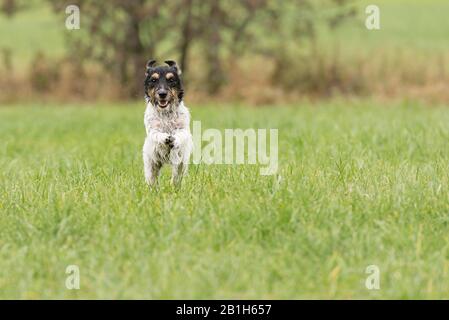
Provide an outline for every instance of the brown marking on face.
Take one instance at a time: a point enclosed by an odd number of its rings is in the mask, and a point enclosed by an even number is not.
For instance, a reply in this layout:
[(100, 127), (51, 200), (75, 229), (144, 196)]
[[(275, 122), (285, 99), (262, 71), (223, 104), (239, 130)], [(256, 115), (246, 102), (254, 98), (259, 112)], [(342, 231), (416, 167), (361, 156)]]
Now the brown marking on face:
[(151, 76), (152, 79), (159, 79), (159, 74), (157, 73), (153, 73)]
[(172, 99), (177, 103), (179, 101), (178, 97), (178, 93), (176, 89), (174, 88), (169, 88), (169, 95), (170, 99)]
[(166, 74), (166, 79), (168, 80), (174, 77), (174, 74), (170, 72)]
[(156, 96), (156, 92), (154, 88), (150, 88), (147, 93), (149, 97), (153, 100), (154, 100)]

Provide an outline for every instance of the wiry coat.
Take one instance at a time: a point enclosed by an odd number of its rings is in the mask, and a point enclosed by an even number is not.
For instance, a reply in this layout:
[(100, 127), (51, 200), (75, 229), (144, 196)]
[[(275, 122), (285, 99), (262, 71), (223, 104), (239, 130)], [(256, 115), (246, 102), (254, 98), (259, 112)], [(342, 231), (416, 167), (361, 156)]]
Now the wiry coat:
[(193, 145), (192, 137), (190, 131), (190, 113), (182, 101), (174, 103), (163, 109), (153, 105), (149, 99), (147, 99), (147, 106), (144, 116), (144, 120), (147, 136), (143, 148), (143, 157), (145, 178), (148, 184), (152, 185), (156, 183), (160, 170), (164, 164), (170, 164), (172, 167), (172, 182), (176, 184), (180, 182), (183, 176), (187, 171), (189, 159), (192, 151)]

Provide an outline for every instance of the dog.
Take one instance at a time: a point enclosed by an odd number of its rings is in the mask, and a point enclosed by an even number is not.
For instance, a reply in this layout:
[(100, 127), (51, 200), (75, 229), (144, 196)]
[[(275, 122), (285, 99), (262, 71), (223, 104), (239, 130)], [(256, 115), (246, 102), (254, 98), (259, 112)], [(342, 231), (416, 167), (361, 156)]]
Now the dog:
[(172, 176), (171, 180), (174, 185), (179, 185), (183, 177), (187, 172), (189, 159), (193, 148), (193, 140), (190, 131), (190, 115), (189, 111), (183, 102), (184, 91), (181, 76), (181, 71), (176, 62), (171, 60), (165, 61), (166, 65), (160, 66), (156, 66), (156, 60), (151, 60), (147, 63), (144, 84), (146, 107), (144, 115), (144, 123), (147, 135), (143, 146), (143, 158), (145, 179), (148, 185), (152, 186), (157, 185), (159, 173), (164, 164), (168, 164), (172, 166)]

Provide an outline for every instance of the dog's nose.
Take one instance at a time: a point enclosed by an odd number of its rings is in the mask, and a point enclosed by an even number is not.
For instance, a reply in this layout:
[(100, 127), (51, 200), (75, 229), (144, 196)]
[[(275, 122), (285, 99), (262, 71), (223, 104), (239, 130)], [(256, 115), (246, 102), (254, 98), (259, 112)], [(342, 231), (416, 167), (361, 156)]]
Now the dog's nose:
[(167, 91), (163, 90), (165, 91), (162, 90), (158, 92), (158, 96), (162, 99), (165, 99), (167, 96)]

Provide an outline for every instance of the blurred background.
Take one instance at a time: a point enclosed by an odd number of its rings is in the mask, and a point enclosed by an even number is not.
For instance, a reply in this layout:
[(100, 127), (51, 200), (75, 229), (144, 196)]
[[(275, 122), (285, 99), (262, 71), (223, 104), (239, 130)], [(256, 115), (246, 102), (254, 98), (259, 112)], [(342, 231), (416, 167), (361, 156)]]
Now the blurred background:
[[(0, 0), (0, 103), (51, 101), (59, 103), (74, 101), (117, 101), (142, 99), (142, 85), (145, 62), (152, 57), (158, 60), (175, 59), (182, 67), (187, 88), (187, 100), (193, 102), (216, 101), (253, 105), (293, 103), (299, 99), (327, 99), (335, 97), (374, 97), (384, 99), (415, 99), (433, 103), (445, 103), (449, 101), (448, 85), (449, 81), (449, 2), (445, 0), (392, 0), (362, 1), (340, 0), (240, 0), (224, 1), (178, 0), (164, 2), (152, 0), (95, 1), (91, 0), (64, 1), (52, 0)], [(368, 30), (365, 26), (366, 8), (371, 3), (380, 7), (380, 30)], [(80, 7), (80, 30), (66, 29), (66, 6), (74, 3)]]

